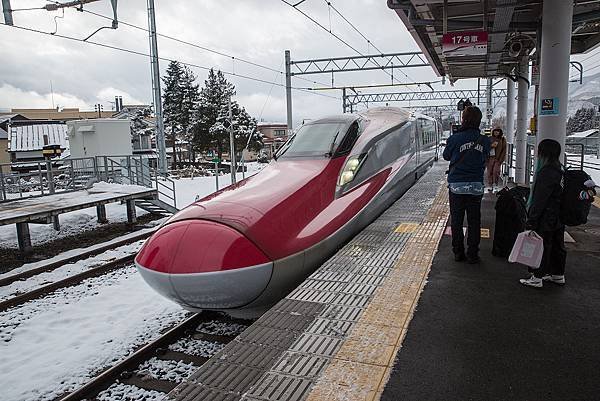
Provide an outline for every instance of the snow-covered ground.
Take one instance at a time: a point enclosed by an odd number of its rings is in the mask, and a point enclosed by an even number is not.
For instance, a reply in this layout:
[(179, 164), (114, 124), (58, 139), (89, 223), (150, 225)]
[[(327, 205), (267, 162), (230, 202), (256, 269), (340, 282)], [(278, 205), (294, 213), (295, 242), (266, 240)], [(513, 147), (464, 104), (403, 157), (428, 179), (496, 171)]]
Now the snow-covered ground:
[(1, 399), (8, 401), (34, 401), (50, 400), (85, 383), (99, 370), (124, 358), (136, 348), (159, 336), (160, 331), (182, 320), (187, 313), (179, 306), (159, 296), (147, 286), (133, 266), (96, 278), (88, 279), (80, 285), (58, 291), (49, 296), (0, 313), (0, 377)]
[(22, 281), (16, 281), (9, 285), (0, 288), (0, 302), (15, 296), (32, 290), (39, 287), (58, 281), (67, 277), (75, 275), (89, 269), (100, 265), (105, 262), (113, 260), (134, 254), (140, 249), (145, 240), (140, 240), (131, 244), (124, 245), (115, 249), (107, 251), (99, 255), (73, 263), (62, 266), (57, 269), (39, 274)]
[[(596, 185), (600, 186), (600, 165), (598, 166), (593, 166), (597, 169), (585, 168), (584, 169), (592, 178), (596, 184)], [(600, 164), (600, 159), (596, 157), (592, 156), (585, 156), (584, 161), (584, 163), (589, 163)]]
[[(113, 244), (126, 239), (156, 230), (156, 227), (166, 220), (168, 219), (165, 217), (160, 219), (154, 220), (148, 223), (149, 228), (145, 228), (137, 231), (120, 236), (108, 241), (83, 248), (75, 248), (48, 259), (25, 264), (18, 268), (16, 268), (4, 273), (0, 273), (0, 278), (4, 278), (19, 274), (23, 272), (32, 270), (53, 263), (61, 262), (71, 257), (78, 256), (86, 252), (94, 250), (104, 246)], [(91, 258), (86, 262), (92, 262)], [(97, 257), (104, 257), (102, 254)]]
[[(175, 180), (176, 188), (177, 207), (180, 209), (192, 203), (197, 199), (202, 198), (216, 191), (216, 176), (207, 176), (209, 177), (183, 178)], [(248, 170), (245, 174), (246, 178), (257, 173), (267, 165), (253, 162), (245, 164)], [(231, 184), (231, 174), (223, 174), (218, 177), (219, 185), (219, 190)], [(243, 173), (237, 173), (236, 178), (239, 182), (243, 177)]]

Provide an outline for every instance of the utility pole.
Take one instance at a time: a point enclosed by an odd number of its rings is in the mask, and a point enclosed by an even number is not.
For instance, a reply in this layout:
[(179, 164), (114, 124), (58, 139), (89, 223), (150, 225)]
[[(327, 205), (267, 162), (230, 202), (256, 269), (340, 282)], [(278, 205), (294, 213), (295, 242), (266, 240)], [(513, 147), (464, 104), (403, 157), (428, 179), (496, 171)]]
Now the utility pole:
[(288, 135), (290, 135), (293, 129), (292, 108), (292, 99), (291, 76), (291, 60), (290, 51), (286, 49), (285, 54), (286, 81), (286, 89), (287, 111), (287, 123)]
[(232, 105), (230, 96), (228, 104), (229, 120), (230, 142), (230, 152), (231, 174), (231, 183), (236, 185), (236, 176), (237, 168), (235, 150), (235, 141), (233, 125)]
[(157, 148), (159, 156), (158, 161), (158, 167), (160, 172), (166, 175), (167, 171), (166, 149), (165, 142), (164, 128), (160, 78), (160, 74), (158, 58), (157, 39), (155, 16), (154, 0), (147, 0), (148, 8), (149, 32), (151, 62), (152, 80), (156, 125), (156, 138)]
[(493, 111), (493, 106), (492, 104), (493, 100), (492, 93), (493, 85), (492, 78), (488, 78), (487, 81), (487, 87), (486, 100), (487, 104), (486, 106), (487, 124), (487, 128), (491, 130)]
[(10, 0), (2, 0), (2, 4), (5, 24), (9, 25), (13, 25), (12, 11), (11, 7)]

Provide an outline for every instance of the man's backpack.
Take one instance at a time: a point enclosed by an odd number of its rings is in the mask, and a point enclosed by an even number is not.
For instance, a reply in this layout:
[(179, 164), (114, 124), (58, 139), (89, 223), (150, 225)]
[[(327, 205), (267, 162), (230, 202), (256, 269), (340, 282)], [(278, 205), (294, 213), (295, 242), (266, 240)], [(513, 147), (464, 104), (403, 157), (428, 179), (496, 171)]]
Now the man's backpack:
[(577, 226), (587, 223), (587, 218), (596, 193), (593, 187), (589, 187), (584, 184), (591, 182), (591, 178), (584, 170), (573, 170), (565, 169), (563, 176), (563, 183), (564, 185), (561, 200), (560, 215), (560, 219), (562, 223), (568, 226)]

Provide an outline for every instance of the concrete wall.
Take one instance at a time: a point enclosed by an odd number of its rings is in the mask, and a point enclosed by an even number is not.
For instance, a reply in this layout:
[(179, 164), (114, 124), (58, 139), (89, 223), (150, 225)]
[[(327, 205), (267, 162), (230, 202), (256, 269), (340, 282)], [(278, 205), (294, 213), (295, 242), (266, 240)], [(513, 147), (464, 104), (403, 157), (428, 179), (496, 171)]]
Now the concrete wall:
[(79, 120), (67, 122), (68, 130), (71, 158), (76, 158), (100, 156), (133, 155), (130, 128), (130, 121), (127, 119), (92, 119), (90, 120)]

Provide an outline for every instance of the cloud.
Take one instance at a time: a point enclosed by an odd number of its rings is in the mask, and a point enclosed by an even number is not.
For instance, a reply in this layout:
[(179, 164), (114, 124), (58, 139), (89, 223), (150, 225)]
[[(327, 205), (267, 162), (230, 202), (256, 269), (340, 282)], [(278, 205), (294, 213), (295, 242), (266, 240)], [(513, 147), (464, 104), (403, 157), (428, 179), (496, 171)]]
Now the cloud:
[(81, 109), (91, 109), (90, 105), (83, 100), (71, 94), (65, 93), (54, 93), (54, 96), (50, 93), (41, 94), (35, 91), (25, 91), (7, 84), (0, 86), (0, 109), (21, 108), (51, 108), (60, 106), (63, 107), (78, 107)]
[[(188, 0), (157, 2), (157, 31), (192, 43), (234, 55), (237, 59), (222, 56), (165, 38), (159, 38), (158, 44), (161, 57), (250, 76), (269, 82), (283, 83), (282, 75), (274, 71), (243, 63), (239, 58), (283, 71), (284, 50), (289, 49), (294, 60), (325, 57), (347, 56), (357, 54), (290, 7), (277, 0)], [(36, 106), (52, 107), (47, 97), (51, 80), (55, 90), (55, 101), (67, 107), (90, 106), (101, 102), (107, 109), (116, 94), (123, 96), (124, 102), (152, 103), (150, 64), (148, 58), (80, 42), (27, 32), (0, 25), (3, 61), (0, 65), (0, 83), (3, 93), (0, 102), (1, 107)], [(383, 52), (419, 50), (395, 12), (381, 0), (336, 0), (333, 4)], [(64, 12), (64, 18), (57, 12), (36, 11), (15, 13), (15, 24), (82, 39), (110, 21), (70, 9)], [(120, 1), (118, 13), (121, 23), (117, 30), (103, 29), (89, 40), (148, 54), (148, 32), (127, 26), (124, 22), (147, 28), (146, 0)], [(268, 96), (269, 97), (262, 116), (271, 120), (286, 121), (285, 88), (229, 75), (228, 80), (235, 84), (239, 102), (258, 118)], [(377, 51), (321, 1), (303, 3), (300, 8), (344, 39), (361, 53)], [(294, 121), (341, 112), (341, 101), (303, 92), (293, 91)], [(335, 74), (335, 85), (354, 85), (368, 83), (389, 83), (391, 78), (380, 70), (362, 73)], [(408, 75), (415, 81), (437, 79), (429, 68), (407, 69)], [(84, 9), (107, 15), (112, 15), (109, 1), (87, 4)], [(46, 4), (44, 0), (20, 0), (19, 7), (34, 7)], [(191, 67), (202, 86), (208, 71), (199, 67)], [(305, 76), (324, 84), (331, 84), (331, 75)], [(308, 87), (316, 85), (294, 77), (293, 86)], [(162, 76), (169, 62), (160, 61)], [(327, 93), (339, 98), (339, 91)], [(398, 71), (395, 76), (407, 79)]]

